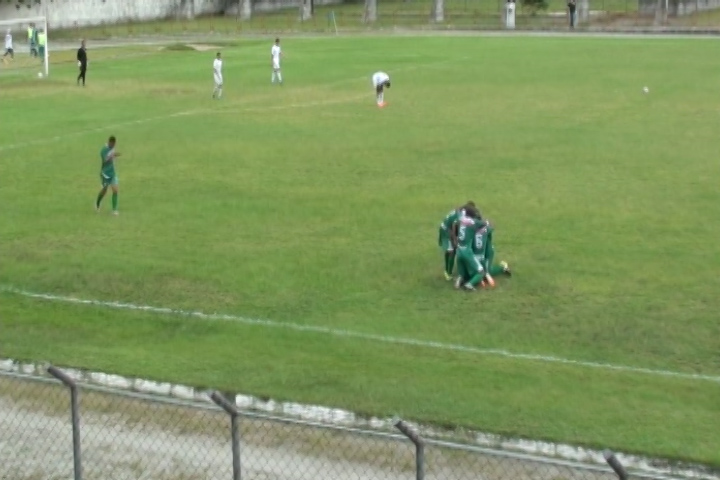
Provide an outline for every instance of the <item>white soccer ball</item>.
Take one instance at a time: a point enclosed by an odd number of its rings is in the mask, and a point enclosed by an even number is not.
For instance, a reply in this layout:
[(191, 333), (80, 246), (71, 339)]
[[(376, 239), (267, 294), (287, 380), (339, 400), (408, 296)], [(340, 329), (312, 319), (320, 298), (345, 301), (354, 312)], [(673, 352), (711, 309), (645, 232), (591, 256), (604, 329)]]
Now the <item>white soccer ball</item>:
[(649, 93), (649, 89), (646, 85), (644, 88), (643, 86), (643, 91), (645, 94)]
[(43, 78), (43, 74), (42, 72), (38, 72), (38, 78)]

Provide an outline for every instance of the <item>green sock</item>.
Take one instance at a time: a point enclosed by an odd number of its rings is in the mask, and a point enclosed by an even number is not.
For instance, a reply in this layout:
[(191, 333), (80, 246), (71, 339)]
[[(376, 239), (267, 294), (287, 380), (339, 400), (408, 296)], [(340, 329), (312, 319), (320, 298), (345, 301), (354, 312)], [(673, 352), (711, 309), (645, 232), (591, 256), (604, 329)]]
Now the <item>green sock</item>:
[(454, 268), (455, 256), (454, 252), (450, 251), (446, 252), (445, 253), (445, 272), (451, 276)]
[(96, 207), (99, 208), (100, 204), (106, 193), (106, 190), (101, 190), (98, 195), (96, 201)]
[(117, 211), (118, 207), (118, 194), (117, 192), (113, 192), (112, 197), (112, 205), (113, 211)]
[(477, 287), (479, 283), (480, 283), (482, 279), (482, 276), (479, 272), (472, 277), (468, 283), (470, 283), (473, 287)]
[(499, 265), (496, 264), (489, 267), (488, 271), (489, 271), (490, 276), (496, 276), (501, 275), (504, 271), (503, 267)]

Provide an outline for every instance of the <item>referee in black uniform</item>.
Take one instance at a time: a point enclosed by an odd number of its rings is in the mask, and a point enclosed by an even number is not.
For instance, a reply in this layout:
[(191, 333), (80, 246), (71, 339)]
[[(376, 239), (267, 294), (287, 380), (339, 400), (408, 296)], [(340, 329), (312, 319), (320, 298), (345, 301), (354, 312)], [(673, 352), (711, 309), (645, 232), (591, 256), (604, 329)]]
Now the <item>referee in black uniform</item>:
[(82, 40), (81, 45), (77, 52), (77, 58), (79, 66), (80, 71), (77, 80), (77, 84), (79, 85), (82, 79), (82, 85), (85, 86), (87, 63), (88, 62), (85, 44), (85, 40)]

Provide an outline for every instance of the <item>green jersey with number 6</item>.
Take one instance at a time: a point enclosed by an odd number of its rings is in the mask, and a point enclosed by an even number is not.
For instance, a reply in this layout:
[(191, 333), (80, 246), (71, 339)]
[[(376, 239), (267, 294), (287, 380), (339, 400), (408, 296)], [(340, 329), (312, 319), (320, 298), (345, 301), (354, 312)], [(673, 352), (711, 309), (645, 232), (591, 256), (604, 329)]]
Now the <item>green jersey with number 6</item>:
[(492, 227), (488, 224), (486, 224), (476, 232), (474, 239), (473, 247), (473, 251), (480, 262), (484, 262), (487, 257), (487, 249), (490, 245), (492, 236)]
[(458, 235), (458, 248), (463, 249), (467, 249), (474, 250), (475, 238), (478, 231), (484, 226), (484, 222), (468, 217), (462, 217), (459, 222)]

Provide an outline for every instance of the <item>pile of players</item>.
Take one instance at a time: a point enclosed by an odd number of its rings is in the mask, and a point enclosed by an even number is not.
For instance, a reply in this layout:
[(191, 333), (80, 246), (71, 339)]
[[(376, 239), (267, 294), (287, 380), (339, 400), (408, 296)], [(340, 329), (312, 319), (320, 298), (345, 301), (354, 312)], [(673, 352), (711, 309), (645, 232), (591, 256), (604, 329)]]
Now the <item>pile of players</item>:
[(507, 263), (502, 261), (498, 264), (493, 264), (494, 255), (493, 238), (493, 228), (489, 221), (483, 218), (473, 201), (468, 201), (465, 205), (458, 207), (450, 212), (440, 224), (438, 243), (444, 252), (445, 272), (445, 278), (449, 281), (453, 279), (453, 270), (457, 264), (457, 275), (455, 279), (455, 288), (473, 291), (483, 287), (495, 287), (495, 276), (502, 275), (511, 276), (511, 271)]

